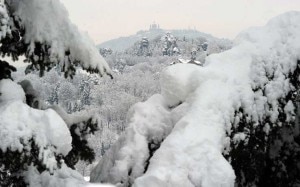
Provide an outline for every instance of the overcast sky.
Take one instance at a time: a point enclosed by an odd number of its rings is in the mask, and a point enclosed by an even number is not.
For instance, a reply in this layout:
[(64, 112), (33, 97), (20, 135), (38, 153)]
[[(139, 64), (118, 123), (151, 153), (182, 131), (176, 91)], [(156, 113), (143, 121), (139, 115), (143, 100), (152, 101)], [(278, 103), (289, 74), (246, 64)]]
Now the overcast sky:
[(69, 12), (70, 18), (81, 30), (88, 32), (91, 37), (97, 44), (113, 38), (134, 34), (138, 31), (148, 29), (150, 24), (154, 22), (160, 24), (161, 28), (168, 29), (182, 29), (195, 28), (200, 31), (208, 33), (218, 37), (233, 38), (241, 31), (249, 27), (264, 25), (270, 18), (287, 11), (296, 10), (300, 11), (300, 0), (61, 0)]

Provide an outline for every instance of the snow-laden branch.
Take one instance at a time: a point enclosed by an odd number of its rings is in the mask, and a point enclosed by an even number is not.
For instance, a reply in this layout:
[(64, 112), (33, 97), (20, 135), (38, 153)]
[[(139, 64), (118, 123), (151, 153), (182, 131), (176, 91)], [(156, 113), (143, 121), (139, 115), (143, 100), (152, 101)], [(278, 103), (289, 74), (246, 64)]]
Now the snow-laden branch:
[[(60, 64), (65, 71), (73, 65), (80, 64), (83, 68), (92, 72), (98, 72), (102, 75), (106, 74), (111, 75), (111, 71), (103, 57), (99, 53), (95, 45), (86, 33), (81, 33), (75, 25), (71, 23), (68, 13), (64, 6), (57, 0), (7, 0), (6, 3), (15, 22), (20, 25), (14, 25), (25, 31), (23, 36), (21, 31), (22, 40), (27, 46), (26, 56), (30, 56), (30, 60), (37, 64), (40, 61), (45, 64), (47, 63)], [(46, 52), (46, 56), (40, 54)]]

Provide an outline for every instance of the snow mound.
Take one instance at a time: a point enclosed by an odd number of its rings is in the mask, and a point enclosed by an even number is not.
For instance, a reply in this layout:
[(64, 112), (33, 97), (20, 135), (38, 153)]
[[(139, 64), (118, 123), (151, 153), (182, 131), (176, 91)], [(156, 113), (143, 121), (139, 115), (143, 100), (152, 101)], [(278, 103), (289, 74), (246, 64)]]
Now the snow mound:
[[(29, 54), (34, 52), (36, 42), (48, 45), (50, 48), (50, 61), (56, 63), (62, 63), (62, 61), (67, 68), (71, 65), (66, 58), (69, 58), (73, 62), (79, 61), (84, 69), (95, 69), (99, 71), (101, 75), (107, 73), (111, 73), (109, 68), (105, 60), (99, 53), (96, 47), (87, 34), (80, 33), (77, 27), (70, 22), (67, 10), (64, 7), (58, 0), (29, 0), (25, 1), (17, 0), (9, 0), (8, 3), (14, 11), (14, 16), (20, 18), (22, 26), (24, 27), (26, 31), (24, 37), (25, 42), (29, 45)], [(66, 51), (70, 51), (70, 56), (66, 56)]]
[[(25, 146), (33, 139), (41, 151), (39, 156), (47, 168), (51, 171), (56, 168), (56, 161), (54, 153), (66, 155), (72, 148), (71, 144), (72, 140), (68, 127), (59, 115), (54, 110), (50, 109), (44, 111), (31, 108), (23, 102), (25, 96), (21, 87), (10, 80), (4, 80), (6, 79), (0, 81), (0, 93), (5, 93), (0, 96), (0, 143), (1, 141), (0, 148), (4, 153), (8, 148), (12, 151), (21, 151), (28, 148)], [(11, 96), (7, 96), (7, 93), (12, 93)]]
[[(268, 116), (273, 124), (278, 119), (279, 109), (279, 99), (284, 97), (293, 89), (287, 76), (294, 71), (300, 58), (300, 12), (289, 12), (272, 19), (265, 27), (253, 28), (240, 34), (235, 40), (236, 46), (230, 50), (223, 53), (211, 55), (206, 59), (205, 67), (200, 67), (187, 64), (178, 64), (168, 67), (163, 74), (161, 80), (162, 94), (154, 96), (161, 98), (157, 100), (150, 99), (144, 103), (137, 104), (130, 113), (140, 114), (131, 116), (129, 125), (124, 135), (106, 154), (93, 171), (91, 175), (91, 181), (103, 181), (125, 186), (173, 186), (234, 187), (235, 175), (230, 163), (222, 156), (230, 149), (228, 136), (231, 132), (231, 126), (239, 124), (239, 118), (234, 114), (242, 108), (249, 121), (256, 125)], [(151, 138), (157, 138), (154, 129), (161, 127), (160, 123), (154, 122), (160, 119), (172, 122), (163, 124), (165, 132), (158, 131), (165, 136), (159, 139), (157, 149), (151, 149)], [(292, 102), (287, 102), (284, 110), (289, 117), (294, 108)], [(245, 138), (245, 134), (239, 133), (234, 136), (234, 142)], [(165, 114), (156, 108), (164, 108)], [(260, 91), (256, 88), (264, 89), (264, 94)], [(144, 109), (148, 113), (141, 113)]]
[[(232, 99), (233, 92), (226, 89), (234, 87), (224, 80), (222, 76), (214, 76), (213, 70), (204, 69), (190, 65), (178, 64), (168, 68), (165, 73), (169, 78), (166, 82), (162, 83), (162, 88), (169, 88), (168, 91), (178, 98), (181, 97), (181, 102), (185, 103), (185, 114), (178, 120), (173, 120), (175, 124), (173, 131), (166, 138), (150, 160), (150, 164), (146, 173), (135, 181), (135, 186), (144, 186), (150, 181), (158, 181), (159, 186), (230, 186), (234, 180), (234, 173), (230, 165), (221, 154), (224, 148), (223, 144), (225, 136), (227, 119), (223, 117), (229, 115), (234, 109), (229, 105)], [(165, 100), (170, 100), (170, 97), (166, 97)], [(190, 71), (192, 66), (195, 71)]]
[(16, 100), (24, 101), (26, 100), (24, 91), (23, 90), (21, 86), (17, 84), (13, 83), (13, 81), (9, 79), (4, 79), (0, 81), (0, 103), (5, 101), (9, 101)]

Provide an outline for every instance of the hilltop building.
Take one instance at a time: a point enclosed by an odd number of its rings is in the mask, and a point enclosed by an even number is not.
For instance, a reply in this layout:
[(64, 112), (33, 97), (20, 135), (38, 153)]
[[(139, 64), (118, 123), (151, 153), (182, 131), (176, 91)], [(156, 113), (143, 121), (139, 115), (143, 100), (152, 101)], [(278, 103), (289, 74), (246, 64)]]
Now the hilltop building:
[(152, 25), (151, 23), (149, 30), (156, 30), (160, 29), (160, 28), (159, 24), (156, 24), (155, 21)]

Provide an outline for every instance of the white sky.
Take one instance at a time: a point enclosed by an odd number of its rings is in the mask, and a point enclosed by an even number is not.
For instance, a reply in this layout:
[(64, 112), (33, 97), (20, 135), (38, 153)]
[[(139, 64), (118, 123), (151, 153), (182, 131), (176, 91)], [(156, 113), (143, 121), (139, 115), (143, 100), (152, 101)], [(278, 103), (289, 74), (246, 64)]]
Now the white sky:
[(150, 24), (154, 22), (160, 24), (161, 28), (168, 29), (180, 29), (195, 28), (200, 31), (208, 33), (218, 37), (233, 38), (241, 31), (249, 27), (263, 25), (271, 18), (281, 13), (292, 10), (296, 10), (300, 11), (300, 0), (61, 0), (69, 12), (70, 18), (82, 31), (87, 31), (96, 44), (100, 43), (110, 39), (133, 34), (140, 30), (144, 30), (148, 29)]

